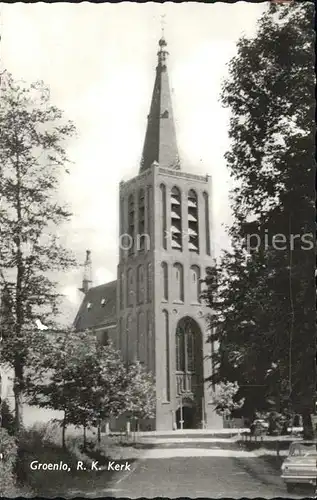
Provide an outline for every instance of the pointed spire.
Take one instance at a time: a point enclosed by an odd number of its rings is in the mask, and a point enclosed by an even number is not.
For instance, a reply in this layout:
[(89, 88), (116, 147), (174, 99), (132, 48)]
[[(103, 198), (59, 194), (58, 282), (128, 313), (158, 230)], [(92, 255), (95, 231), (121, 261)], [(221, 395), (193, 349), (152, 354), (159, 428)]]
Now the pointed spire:
[(140, 173), (149, 168), (154, 162), (163, 167), (178, 170), (180, 169), (178, 156), (178, 152), (170, 89), (167, 68), (167, 61), (168, 53), (166, 49), (167, 44), (163, 35), (159, 41), (158, 62), (156, 69), (156, 76), (147, 127), (140, 170)]
[(91, 286), (92, 282), (92, 267), (91, 256), (91, 252), (90, 250), (86, 250), (86, 259), (84, 265), (84, 272), (82, 286), (79, 290), (85, 294), (87, 293)]

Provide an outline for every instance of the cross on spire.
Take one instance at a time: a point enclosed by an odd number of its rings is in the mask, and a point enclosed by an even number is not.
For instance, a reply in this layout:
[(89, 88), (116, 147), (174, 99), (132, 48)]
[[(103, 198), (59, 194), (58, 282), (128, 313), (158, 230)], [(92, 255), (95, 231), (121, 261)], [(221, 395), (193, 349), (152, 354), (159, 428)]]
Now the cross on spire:
[[(144, 144), (140, 169), (140, 173), (149, 168), (154, 164), (158, 164), (162, 167), (176, 170), (180, 170), (175, 128), (167, 67), (167, 61), (168, 53), (166, 48), (167, 44), (163, 35), (159, 41), (158, 61), (156, 69), (156, 77), (153, 91)], [(162, 31), (164, 28), (163, 20), (166, 15), (162, 15)]]
[(162, 14), (161, 17), (161, 33), (163, 39), (164, 37), (165, 32), (164, 34), (164, 32), (166, 23), (165, 18), (166, 18), (166, 14)]

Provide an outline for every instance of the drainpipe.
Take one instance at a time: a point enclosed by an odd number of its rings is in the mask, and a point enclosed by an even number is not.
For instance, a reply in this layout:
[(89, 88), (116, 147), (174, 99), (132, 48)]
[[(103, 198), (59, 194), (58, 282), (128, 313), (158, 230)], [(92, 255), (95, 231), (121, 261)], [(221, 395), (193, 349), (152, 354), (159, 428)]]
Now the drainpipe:
[(202, 429), (205, 429), (205, 400), (203, 396), (202, 399)]

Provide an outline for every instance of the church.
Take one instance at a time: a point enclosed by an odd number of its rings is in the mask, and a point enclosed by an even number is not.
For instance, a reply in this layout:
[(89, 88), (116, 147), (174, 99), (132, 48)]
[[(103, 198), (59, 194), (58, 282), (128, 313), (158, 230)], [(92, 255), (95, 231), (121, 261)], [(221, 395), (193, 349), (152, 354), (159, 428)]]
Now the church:
[(94, 332), (101, 343), (111, 339), (115, 347), (121, 352), (122, 358), (126, 363), (138, 360), (155, 376), (156, 390), (156, 416), (150, 424), (151, 430), (168, 431), (175, 429), (223, 428), (223, 419), (217, 415), (212, 404), (210, 385), (203, 380), (212, 374), (211, 351), (214, 347), (207, 342), (208, 332), (206, 316), (210, 311), (200, 298), (202, 281), (214, 261), (211, 249), (211, 176), (185, 173), (179, 160), (167, 65), (168, 54), (166, 41), (163, 36), (159, 42), (158, 58), (154, 87), (146, 131), (142, 158), (138, 174), (133, 178), (119, 184), (119, 258), (116, 281), (93, 287), (91, 273), (91, 254), (87, 251), (82, 289), (84, 297), (74, 322), (74, 328), (78, 331)]

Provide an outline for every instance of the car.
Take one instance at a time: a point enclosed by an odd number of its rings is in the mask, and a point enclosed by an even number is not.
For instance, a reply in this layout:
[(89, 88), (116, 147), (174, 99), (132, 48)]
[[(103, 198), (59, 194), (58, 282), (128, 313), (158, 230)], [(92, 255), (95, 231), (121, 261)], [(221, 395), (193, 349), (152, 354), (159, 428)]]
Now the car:
[(303, 433), (303, 427), (296, 427), (292, 426), (287, 428), (287, 433), (292, 435), (295, 436), (301, 436)]
[(284, 461), (281, 467), (281, 477), (284, 481), (288, 492), (292, 492), (297, 484), (316, 485), (317, 467), (317, 441), (311, 440), (304, 440), (302, 441), (297, 441), (290, 444), (288, 456)]

